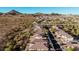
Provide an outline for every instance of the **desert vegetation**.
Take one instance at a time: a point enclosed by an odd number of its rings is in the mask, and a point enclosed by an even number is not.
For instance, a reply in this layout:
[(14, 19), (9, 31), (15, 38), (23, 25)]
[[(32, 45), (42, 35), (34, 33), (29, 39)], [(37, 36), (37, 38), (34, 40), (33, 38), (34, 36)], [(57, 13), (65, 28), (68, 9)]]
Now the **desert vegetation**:
[[(21, 51), (26, 49), (27, 45), (30, 41), (30, 37), (34, 36), (34, 35), (37, 31), (40, 32), (44, 31), (43, 32), (43, 37), (47, 37), (47, 31), (46, 27), (50, 29), (49, 30), (53, 33), (51, 34), (55, 34), (56, 30), (57, 32), (57, 28), (58, 28), (64, 31), (73, 37), (73, 38), (78, 39), (79, 39), (79, 16), (77, 15), (65, 15), (53, 13), (49, 14), (38, 13), (34, 14), (23, 14), (14, 10), (11, 11), (6, 13), (0, 13), (0, 50), (9, 51), (16, 51), (14, 50), (19, 51)], [(73, 47), (66, 47), (68, 48), (64, 48), (69, 51), (73, 51), (76, 49)], [(32, 30), (36, 28), (41, 30), (39, 31), (38, 30), (36, 31), (35, 32)], [(34, 25), (34, 23), (36, 23), (35, 25), (37, 25), (35, 28)], [(39, 24), (40, 28), (38, 27)], [(57, 36), (55, 35), (54, 35), (55, 37)]]
[(4, 14), (0, 16), (0, 37), (2, 37), (2, 40), (4, 38), (3, 42), (0, 44), (2, 48), (0, 49), (3, 50), (10, 50), (8, 51), (13, 50), (24, 50), (24, 49), (29, 41), (29, 38), (32, 34), (32, 25), (33, 21), (35, 21), (34, 17), (32, 16), (27, 15), (23, 14), (11, 14), (13, 13), (9, 14), (7, 12), (7, 16), (6, 14)]

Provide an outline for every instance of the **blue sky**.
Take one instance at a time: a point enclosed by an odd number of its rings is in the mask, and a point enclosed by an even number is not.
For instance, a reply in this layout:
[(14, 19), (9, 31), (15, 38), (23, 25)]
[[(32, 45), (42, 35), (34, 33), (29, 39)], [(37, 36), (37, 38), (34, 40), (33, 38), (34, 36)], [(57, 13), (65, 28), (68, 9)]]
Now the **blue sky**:
[(53, 13), (66, 14), (79, 14), (79, 7), (0, 7), (0, 12), (5, 12), (3, 13), (10, 11), (10, 10), (14, 10), (18, 11), (22, 13), (38, 13), (36, 12), (45, 13)]

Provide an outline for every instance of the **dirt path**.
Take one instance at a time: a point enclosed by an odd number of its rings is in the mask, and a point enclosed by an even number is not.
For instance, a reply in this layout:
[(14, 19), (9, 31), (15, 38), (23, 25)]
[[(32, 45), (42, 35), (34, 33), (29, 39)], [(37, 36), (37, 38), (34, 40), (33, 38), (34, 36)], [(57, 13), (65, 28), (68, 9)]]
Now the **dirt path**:
[(33, 36), (30, 37), (30, 44), (29, 42), (25, 50), (30, 51), (47, 51), (48, 50), (46, 37), (44, 37), (42, 36), (43, 32), (41, 27), (37, 24), (35, 25), (34, 26), (34, 32), (35, 32)]

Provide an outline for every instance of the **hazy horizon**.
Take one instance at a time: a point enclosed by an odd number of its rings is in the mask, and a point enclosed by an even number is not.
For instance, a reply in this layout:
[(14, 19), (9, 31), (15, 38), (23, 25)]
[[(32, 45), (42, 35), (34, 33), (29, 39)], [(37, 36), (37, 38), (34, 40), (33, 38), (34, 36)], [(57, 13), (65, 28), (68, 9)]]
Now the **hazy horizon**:
[(13, 10), (15, 10), (22, 13), (26, 13), (31, 14), (39, 12), (42, 13), (48, 14), (52, 13), (65, 14), (78, 14), (79, 16), (79, 8), (77, 7), (0, 7), (0, 12), (6, 13), (7, 12)]

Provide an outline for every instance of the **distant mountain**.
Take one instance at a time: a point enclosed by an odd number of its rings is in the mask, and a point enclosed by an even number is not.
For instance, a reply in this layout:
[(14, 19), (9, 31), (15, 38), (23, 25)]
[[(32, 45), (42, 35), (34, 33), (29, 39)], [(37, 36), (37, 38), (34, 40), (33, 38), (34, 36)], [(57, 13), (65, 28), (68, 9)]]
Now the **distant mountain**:
[(19, 14), (23, 14), (15, 10), (12, 10), (6, 13), (7, 14), (16, 15)]
[(55, 13), (51, 13), (51, 15), (60, 15), (62, 14)]

